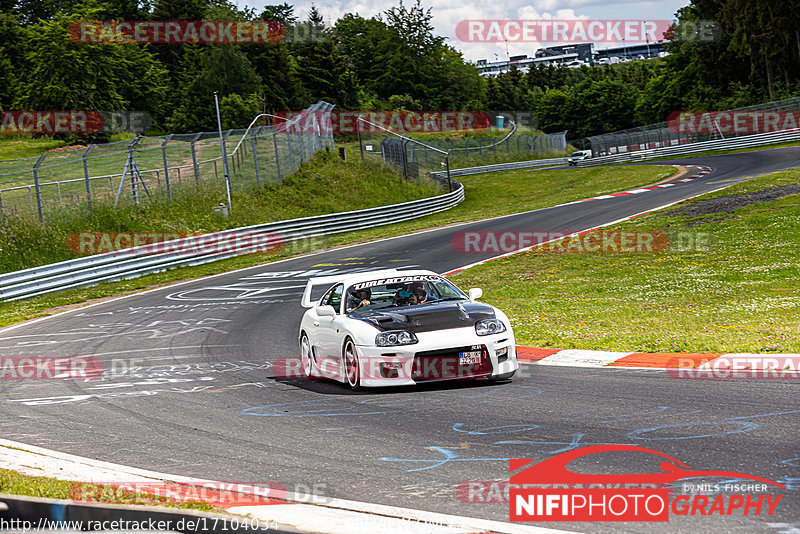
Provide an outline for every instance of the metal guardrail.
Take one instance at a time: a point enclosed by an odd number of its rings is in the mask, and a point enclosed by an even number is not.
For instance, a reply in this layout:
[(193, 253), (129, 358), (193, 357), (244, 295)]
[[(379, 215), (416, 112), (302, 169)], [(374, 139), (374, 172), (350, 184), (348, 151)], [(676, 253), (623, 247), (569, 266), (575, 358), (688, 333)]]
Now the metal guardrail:
[[(450, 176), (462, 176), (485, 173), (523, 169), (541, 167), (547, 167), (557, 165), (563, 165), (567, 163), (567, 158), (551, 158), (553, 159), (532, 160), (497, 164), (475, 167), (455, 169), (450, 169)], [(446, 178), (446, 173), (442, 172), (435, 172), (430, 175), (440, 179)]]
[[(51, 264), (0, 275), (0, 300), (11, 301), (73, 288), (92, 286), (104, 281), (114, 281), (136, 277), (178, 267), (199, 265), (227, 258), (260, 251), (265, 243), (281, 244), (411, 220), (451, 208), (464, 200), (464, 189), (462, 184), (453, 181), (455, 188), (452, 192), (420, 200), (362, 210), (308, 217), (262, 224), (203, 235), (204, 240), (214, 242), (212, 249), (200, 247), (186, 251), (166, 251), (179, 240), (135, 247)], [(243, 239), (250, 244), (238, 247)]]
[(669, 157), (679, 155), (688, 155), (713, 150), (725, 150), (741, 148), (751, 148), (800, 140), (800, 129), (753, 135), (707, 141), (668, 147), (662, 147), (593, 158), (579, 162), (579, 166), (592, 166), (623, 162), (639, 161), (663, 157)]

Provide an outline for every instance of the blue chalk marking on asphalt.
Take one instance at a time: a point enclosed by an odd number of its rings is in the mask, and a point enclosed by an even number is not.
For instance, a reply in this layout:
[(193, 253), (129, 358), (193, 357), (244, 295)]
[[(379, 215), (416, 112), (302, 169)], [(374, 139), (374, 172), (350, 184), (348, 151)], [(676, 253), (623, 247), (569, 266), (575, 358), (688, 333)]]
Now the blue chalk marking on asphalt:
[[(629, 433), (625, 436), (632, 439), (653, 440), (677, 440), (716, 437), (750, 431), (759, 427), (758, 423), (722, 420), (720, 421), (699, 421), (664, 425), (636, 430)], [(685, 436), (659, 437), (648, 437), (642, 435), (646, 433), (671, 428), (702, 426), (715, 425), (715, 426), (732, 424), (739, 425), (739, 428), (716, 433)]]
[(614, 419), (603, 420), (601, 423), (606, 423), (619, 422), (640, 419), (663, 417), (667, 417), (675, 415), (685, 415), (695, 413), (702, 413), (704, 410), (696, 410), (676, 408), (668, 406), (661, 406), (652, 410), (645, 412), (627, 414)]
[(401, 462), (408, 463), (412, 462), (419, 463), (428, 463), (432, 464), (425, 467), (410, 469), (405, 472), (412, 472), (426, 470), (436, 468), (451, 462), (468, 462), (491, 461), (508, 461), (512, 458), (462, 458), (456, 453), (449, 449), (440, 447), (426, 447), (429, 449), (440, 453), (445, 457), (441, 459), (402, 459), (387, 457), (383, 457), (379, 458), (380, 461), (391, 462)]
[(465, 430), (460, 428), (466, 423), (457, 423), (453, 425), (452, 430), (472, 435), (482, 435), (507, 433), (522, 432), (539, 428), (540, 425), (531, 424), (525, 425), (508, 425), (496, 427), (491, 427), (474, 430)]
[[(800, 490), (800, 477), (785, 477), (777, 480), (777, 482), (783, 484), (790, 490)], [(800, 458), (791, 458), (793, 459), (782, 460), (781, 463), (792, 467), (800, 467)]]
[(725, 420), (733, 420), (752, 419), (756, 418), (774, 416), (779, 415), (783, 415), (796, 413), (800, 413), (800, 410), (790, 410), (790, 411), (770, 413), (766, 414), (753, 415), (749, 416), (744, 416), (728, 418)]
[[(634, 439), (651, 440), (677, 440), (716, 437), (745, 432), (757, 429), (761, 425), (748, 421), (751, 419), (781, 415), (791, 414), (800, 412), (800, 410), (793, 410), (789, 411), (726, 418), (718, 421), (699, 421), (670, 424), (636, 430), (628, 433), (626, 437)], [(643, 434), (669, 428), (689, 427), (693, 426), (732, 425), (739, 425), (739, 428), (712, 434), (706, 434), (687, 436), (665, 437), (645, 437)]]
[[(531, 445), (563, 445), (564, 447), (556, 450), (547, 452), (546, 454), (557, 454), (578, 448), (580, 446), (605, 445), (621, 445), (618, 443), (586, 443), (581, 441), (585, 434), (578, 433), (572, 435), (572, 440), (569, 442), (556, 442), (540, 441), (518, 440), (498, 441), (493, 443), (493, 445), (506, 445), (510, 444)], [(625, 445), (638, 445), (635, 443), (622, 444)]]

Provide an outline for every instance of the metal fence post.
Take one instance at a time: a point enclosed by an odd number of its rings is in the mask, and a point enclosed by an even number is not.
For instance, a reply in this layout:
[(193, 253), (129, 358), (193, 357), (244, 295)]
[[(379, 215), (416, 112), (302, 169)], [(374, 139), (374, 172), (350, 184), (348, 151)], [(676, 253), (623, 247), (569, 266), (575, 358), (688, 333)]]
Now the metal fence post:
[(452, 184), (450, 171), (449, 156), (449, 151), (445, 157), (445, 162), (447, 175), (448, 185), (448, 191), (452, 193)]
[(260, 186), (260, 176), (258, 162), (258, 158), (256, 146), (255, 135), (251, 133), (250, 137), (251, 141), (253, 156), (255, 170), (257, 186), (261, 187)]
[(280, 167), (279, 154), (276, 135), (278, 134), (273, 130), (272, 136), (273, 138), (273, 144), (275, 153), (276, 161), (276, 166), (278, 177), (278, 182), (282, 182), (281, 170)]
[(357, 122), (357, 130), (360, 152), (360, 154), (362, 162), (364, 161), (364, 151), (362, 139), (361, 130), (360, 132), (361, 117), (358, 117)]
[(43, 210), (41, 194), (38, 171), (39, 167), (45, 158), (47, 154), (42, 154), (38, 159), (33, 168), (34, 184), (36, 194), (36, 198), (39, 221), (44, 224)]
[[(227, 140), (233, 130), (229, 130), (223, 133), (223, 137), (221, 140), (222, 145), (224, 143), (226, 156), (223, 162), (223, 168), (226, 168), (229, 164), (233, 166), (233, 172), (236, 172), (235, 163), (235, 158), (231, 155), (227, 155)], [(230, 176), (229, 172), (228, 174), (229, 178)]]
[(304, 139), (303, 141), (304, 134), (301, 133), (299, 136), (300, 143), (301, 157), (301, 164), (305, 162), (306, 161), (305, 154), (306, 153)]
[(291, 143), (291, 136), (292, 135), (287, 132), (286, 134), (288, 151), (289, 155), (290, 163), (290, 171), (293, 172), (296, 168), (294, 162), (293, 151)]
[(202, 132), (197, 134), (190, 140), (190, 145), (192, 156), (194, 175), (195, 175), (196, 187), (199, 188), (200, 184), (199, 169), (197, 161), (196, 150), (195, 144), (202, 134)]
[(89, 209), (91, 210), (93, 209), (91, 188), (89, 172), (88, 167), (88, 157), (92, 150), (95, 148), (96, 144), (91, 144), (82, 156), (84, 172), (85, 184), (87, 195), (87, 201)]
[(169, 141), (173, 136), (175, 134), (168, 134), (162, 143), (162, 154), (166, 187), (168, 200), (172, 200), (172, 195), (171, 186), (168, 169), (168, 165), (166, 151), (166, 146)]
[(402, 152), (403, 174), (406, 181), (409, 181), (408, 171), (407, 150), (407, 146), (410, 140), (404, 139), (402, 146)]

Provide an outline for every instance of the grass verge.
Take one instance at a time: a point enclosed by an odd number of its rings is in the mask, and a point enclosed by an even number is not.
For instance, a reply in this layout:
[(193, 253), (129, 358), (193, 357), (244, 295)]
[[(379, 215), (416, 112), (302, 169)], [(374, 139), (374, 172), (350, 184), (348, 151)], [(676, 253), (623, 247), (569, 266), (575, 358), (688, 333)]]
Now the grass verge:
[[(640, 217), (605, 231), (661, 231), (670, 236), (670, 247), (664, 252), (651, 254), (575, 253), (526, 253), (478, 266), (453, 278), (462, 287), (483, 287), (486, 300), (506, 311), (513, 324), (518, 343), (542, 347), (651, 352), (800, 352), (800, 265), (796, 259), (800, 244), (800, 194), (780, 195), (800, 188), (774, 189), (800, 184), (800, 169), (764, 176), (654, 214)], [(761, 201), (747, 203), (741, 194), (760, 192)]]
[(32, 497), (68, 500), (77, 500), (94, 503), (133, 505), (160, 506), (172, 508), (189, 509), (204, 512), (224, 513), (225, 512), (201, 501), (182, 501), (150, 494), (122, 489), (108, 485), (98, 485), (22, 474), (12, 470), (0, 469), (0, 493)]
[(276, 254), (243, 256), (196, 267), (186, 267), (123, 281), (55, 293), (18, 301), (0, 303), (0, 326), (5, 326), (25, 320), (50, 314), (87, 301), (135, 292), (159, 285), (233, 270), (287, 258), (296, 254), (405, 234), (420, 230), (541, 208), (561, 203), (656, 182), (668, 177), (677, 172), (673, 167), (632, 166), (623, 168), (596, 168), (537, 171), (524, 170), (463, 177), (467, 199), (455, 208), (416, 220), (362, 231), (331, 236), (287, 248)]

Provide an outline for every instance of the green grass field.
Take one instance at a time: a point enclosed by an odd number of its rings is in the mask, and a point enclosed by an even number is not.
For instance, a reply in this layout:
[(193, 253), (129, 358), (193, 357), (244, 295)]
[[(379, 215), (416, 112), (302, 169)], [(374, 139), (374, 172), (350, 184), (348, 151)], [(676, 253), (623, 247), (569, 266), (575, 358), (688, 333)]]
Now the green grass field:
[(660, 253), (526, 253), (482, 265), (453, 277), (461, 287), (483, 287), (486, 301), (506, 310), (512, 322), (518, 343), (543, 347), (652, 352), (800, 352), (800, 231), (800, 185), (795, 194), (743, 206), (728, 213), (702, 203), (708, 199), (767, 190), (766, 196), (775, 196), (774, 188), (800, 183), (800, 169), (758, 178), (680, 205), (623, 223), (611, 230), (664, 232), (671, 237), (670, 249)]
[(156, 496), (141, 492), (134, 492), (107, 485), (99, 485), (54, 479), (55, 478), (26, 475), (10, 470), (0, 469), (0, 493), (32, 497), (68, 500), (77, 500), (96, 503), (132, 505), (162, 506), (172, 508), (189, 509), (204, 512), (223, 512), (206, 503), (197, 501), (181, 501), (169, 498)]

